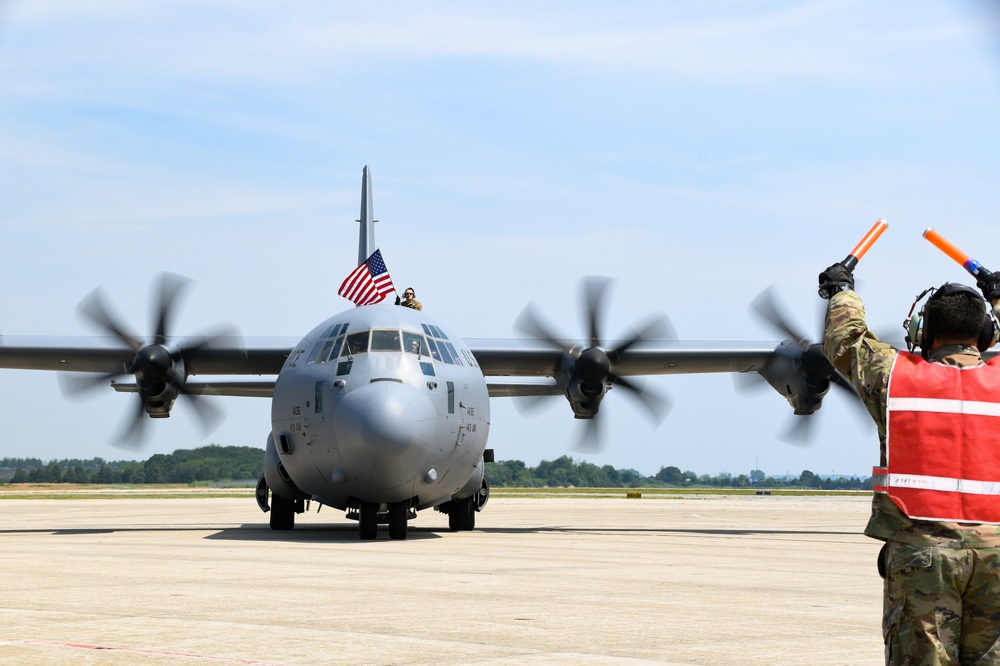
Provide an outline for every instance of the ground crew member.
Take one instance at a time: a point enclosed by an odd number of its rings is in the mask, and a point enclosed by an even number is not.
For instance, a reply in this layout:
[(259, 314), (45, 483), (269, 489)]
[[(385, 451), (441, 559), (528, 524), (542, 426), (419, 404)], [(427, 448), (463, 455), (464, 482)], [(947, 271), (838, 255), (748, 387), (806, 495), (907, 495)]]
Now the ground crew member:
[(422, 304), (415, 299), (415, 293), (413, 287), (409, 287), (404, 290), (404, 300), (400, 301), (399, 297), (397, 296), (395, 304), (421, 311), (422, 311)]
[[(872, 479), (876, 491), (866, 535), (886, 542), (879, 555), (879, 570), (884, 578), (883, 632), (886, 664), (1000, 664), (1000, 356), (985, 365), (979, 351), (995, 343), (984, 299), (971, 287), (947, 283), (929, 297), (918, 320), (923, 330), (911, 329), (911, 350), (919, 345), (921, 354), (901, 352), (881, 341), (867, 328), (863, 303), (854, 290), (853, 273), (838, 262), (819, 274), (820, 295), (829, 299), (822, 349), (838, 371), (852, 382), (878, 426), (882, 460)], [(978, 285), (995, 310), (1000, 300), (1000, 271), (981, 278)]]

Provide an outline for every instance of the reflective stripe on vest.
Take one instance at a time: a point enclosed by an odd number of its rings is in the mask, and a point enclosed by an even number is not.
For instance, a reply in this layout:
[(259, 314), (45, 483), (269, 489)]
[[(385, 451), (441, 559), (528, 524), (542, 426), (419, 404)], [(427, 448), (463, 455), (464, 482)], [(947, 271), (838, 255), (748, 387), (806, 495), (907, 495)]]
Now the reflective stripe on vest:
[(898, 352), (889, 379), (887, 439), (887, 467), (873, 469), (873, 487), (876, 492), (887, 493), (896, 505), (910, 518), (953, 522), (1000, 523), (1000, 356), (981, 366), (963, 368), (928, 362), (913, 353)]

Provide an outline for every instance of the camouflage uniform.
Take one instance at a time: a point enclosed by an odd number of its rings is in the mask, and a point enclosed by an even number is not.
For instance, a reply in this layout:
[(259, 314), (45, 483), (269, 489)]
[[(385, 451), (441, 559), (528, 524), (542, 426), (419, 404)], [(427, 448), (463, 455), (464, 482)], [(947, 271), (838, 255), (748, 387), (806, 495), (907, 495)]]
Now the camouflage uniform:
[(404, 299), (404, 300), (397, 304), (404, 307), (408, 307), (415, 310), (422, 311), (422, 305), (419, 301), (415, 299), (408, 301)]
[[(947, 523), (909, 519), (886, 494), (875, 494), (865, 535), (887, 542), (881, 555), (885, 573), (883, 629), (887, 664), (1000, 664), (1000, 525)], [(878, 428), (881, 466), (886, 465), (886, 438), (888, 379), (897, 350), (879, 339), (867, 328), (863, 303), (853, 290), (834, 293), (829, 302), (823, 348), (831, 363), (856, 387)], [(961, 367), (981, 365), (981, 355), (974, 346), (950, 345), (938, 347), (928, 360)]]

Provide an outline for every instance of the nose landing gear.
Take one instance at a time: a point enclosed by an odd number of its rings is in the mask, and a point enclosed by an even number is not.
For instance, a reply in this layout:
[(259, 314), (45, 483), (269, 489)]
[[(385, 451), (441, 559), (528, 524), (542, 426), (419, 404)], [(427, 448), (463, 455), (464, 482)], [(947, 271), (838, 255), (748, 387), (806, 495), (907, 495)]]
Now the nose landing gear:
[(384, 504), (359, 500), (356, 509), (348, 512), (347, 518), (356, 518), (359, 522), (359, 538), (363, 540), (374, 540), (377, 536), (377, 527), (379, 523), (388, 524), (390, 539), (398, 540), (407, 539), (408, 520), (416, 517), (416, 513), (410, 507), (412, 501), (403, 501)]

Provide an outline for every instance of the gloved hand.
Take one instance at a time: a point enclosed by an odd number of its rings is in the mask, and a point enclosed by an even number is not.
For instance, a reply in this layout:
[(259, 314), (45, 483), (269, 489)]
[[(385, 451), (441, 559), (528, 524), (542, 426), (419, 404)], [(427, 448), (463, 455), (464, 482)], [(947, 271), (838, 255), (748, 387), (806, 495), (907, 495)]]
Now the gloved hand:
[(837, 262), (819, 274), (819, 295), (824, 299), (828, 299), (834, 294), (845, 289), (849, 289), (853, 290), (855, 285), (853, 273), (842, 263)]
[(986, 299), (991, 303), (995, 300), (1000, 299), (1000, 270), (982, 274), (977, 280), (977, 284)]
[(395, 305), (397, 305), (397, 306), (401, 304), (401, 300), (399, 295), (397, 294), (395, 298)]

